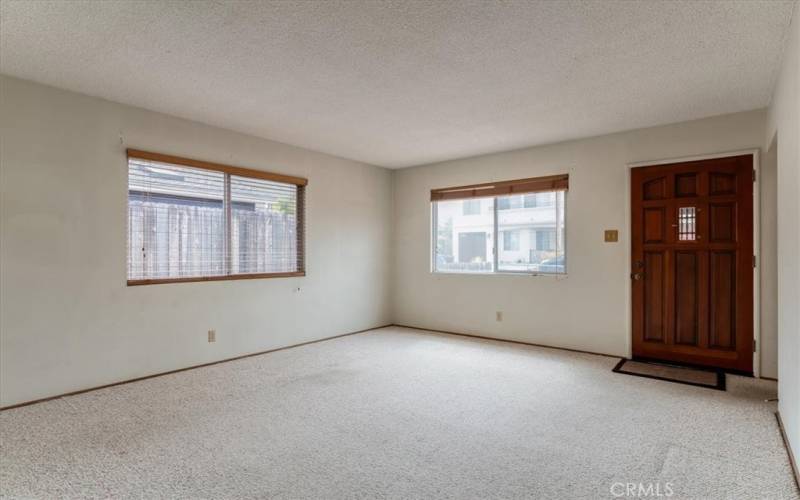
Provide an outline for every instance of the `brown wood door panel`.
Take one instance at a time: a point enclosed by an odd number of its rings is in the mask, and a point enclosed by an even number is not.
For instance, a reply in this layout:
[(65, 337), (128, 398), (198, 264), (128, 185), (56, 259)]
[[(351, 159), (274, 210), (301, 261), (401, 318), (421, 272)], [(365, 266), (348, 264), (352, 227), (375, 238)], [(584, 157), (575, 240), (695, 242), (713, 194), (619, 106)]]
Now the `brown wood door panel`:
[(709, 204), (708, 211), (710, 233), (709, 234), (709, 241), (716, 243), (735, 243), (737, 239), (736, 231), (737, 227), (737, 201), (724, 201), (722, 202), (713, 202)]
[(753, 210), (752, 155), (741, 156), (637, 168), (631, 170), (632, 219), (633, 335), (633, 355), (638, 357), (715, 367), (752, 374), (753, 318)]
[(674, 310), (675, 318), (675, 344), (699, 346), (699, 316), (698, 312), (699, 298), (699, 252), (688, 250), (675, 250), (675, 264), (674, 268), (675, 274), (674, 286), (675, 294)]
[(645, 252), (644, 257), (645, 268), (649, 270), (650, 276), (643, 291), (644, 301), (651, 306), (644, 309), (644, 326), (643, 339), (646, 341), (662, 343), (666, 341), (665, 331), (666, 327), (666, 291), (667, 285), (666, 275), (667, 263), (666, 252)]

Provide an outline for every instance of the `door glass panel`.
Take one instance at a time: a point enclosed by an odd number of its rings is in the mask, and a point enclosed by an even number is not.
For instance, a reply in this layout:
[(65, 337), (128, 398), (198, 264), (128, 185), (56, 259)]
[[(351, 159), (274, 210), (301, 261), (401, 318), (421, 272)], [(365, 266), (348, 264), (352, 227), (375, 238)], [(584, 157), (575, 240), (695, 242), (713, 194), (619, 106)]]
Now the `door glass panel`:
[(679, 207), (678, 220), (678, 239), (681, 241), (696, 241), (696, 207)]

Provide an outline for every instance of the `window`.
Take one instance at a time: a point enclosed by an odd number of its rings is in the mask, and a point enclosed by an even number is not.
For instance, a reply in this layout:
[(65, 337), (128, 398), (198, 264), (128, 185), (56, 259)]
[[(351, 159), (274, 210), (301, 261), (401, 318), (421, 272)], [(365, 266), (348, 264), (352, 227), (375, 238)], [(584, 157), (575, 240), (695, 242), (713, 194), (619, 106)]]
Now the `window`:
[(503, 250), (508, 251), (519, 251), (520, 244), (519, 237), (520, 237), (519, 232), (520, 231), (515, 230), (511, 231), (503, 231)]
[(521, 208), (523, 205), (523, 201), (521, 196), (507, 196), (498, 199), (498, 210), (508, 210)]
[[(517, 234), (516, 241), (512, 246), (504, 246), (498, 255), (497, 268), (502, 272), (564, 273), (563, 257), (564, 225), (564, 190), (550, 193), (535, 193), (538, 194), (552, 194), (556, 202), (548, 207), (539, 206), (498, 213), (498, 230), (506, 234)], [(526, 234), (523, 242), (519, 236), (523, 229)]]
[(530, 194), (528, 195), (524, 195), (523, 202), (524, 209), (525, 208), (532, 208), (537, 206), (537, 201), (536, 194)]
[(503, 273), (533, 273), (562, 274), (566, 272), (565, 246), (565, 205), (568, 175), (431, 190), (434, 244), (432, 268), (434, 272)]
[(305, 179), (139, 151), (128, 150), (128, 285), (304, 275), (304, 203)]
[(472, 263), (480, 264), (486, 262), (487, 254), (487, 250), (486, 245), (487, 241), (486, 232), (463, 232), (459, 233), (458, 252), (458, 262), (467, 264)]
[(463, 200), (463, 215), (479, 215), (481, 207), (479, 200)]
[(479, 206), (478, 215), (463, 215), (463, 200), (444, 201), (437, 204), (438, 210), (435, 235), (437, 269), (455, 272), (482, 272), (491, 271), (493, 266), (492, 253), (493, 244), (492, 239), (494, 217), (493, 212), (494, 200), (490, 198), (479, 198), (470, 200)]
[(555, 203), (555, 192), (541, 192), (522, 195), (506, 196), (498, 199), (498, 210), (508, 210), (524, 208), (549, 207)]
[(524, 195), (524, 201), (523, 203), (525, 208), (548, 207), (552, 206), (555, 202), (555, 192), (543, 192), (541, 193), (536, 193), (532, 194)]
[(540, 230), (535, 231), (536, 250), (545, 251), (554, 251), (556, 248), (556, 230)]

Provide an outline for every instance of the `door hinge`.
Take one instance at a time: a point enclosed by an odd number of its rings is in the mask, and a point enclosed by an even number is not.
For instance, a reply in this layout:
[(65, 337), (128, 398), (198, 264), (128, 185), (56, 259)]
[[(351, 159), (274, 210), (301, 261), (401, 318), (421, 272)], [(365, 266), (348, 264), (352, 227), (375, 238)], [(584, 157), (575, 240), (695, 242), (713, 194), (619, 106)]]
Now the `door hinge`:
[(757, 170), (753, 169), (752, 174), (752, 181), (755, 182), (756, 182), (756, 171)]
[(753, 256), (752, 263), (753, 264), (753, 268), (756, 268), (757, 266), (757, 258), (754, 254)]
[(756, 353), (757, 351), (757, 342), (754, 338), (753, 343), (753, 352)]

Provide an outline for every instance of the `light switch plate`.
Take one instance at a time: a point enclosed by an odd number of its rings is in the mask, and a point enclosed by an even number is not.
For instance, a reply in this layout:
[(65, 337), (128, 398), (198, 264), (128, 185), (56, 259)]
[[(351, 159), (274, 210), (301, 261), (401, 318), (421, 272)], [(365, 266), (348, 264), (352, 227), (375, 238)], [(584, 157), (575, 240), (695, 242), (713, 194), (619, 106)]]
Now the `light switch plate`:
[(605, 230), (604, 235), (604, 241), (607, 242), (618, 242), (618, 230)]

